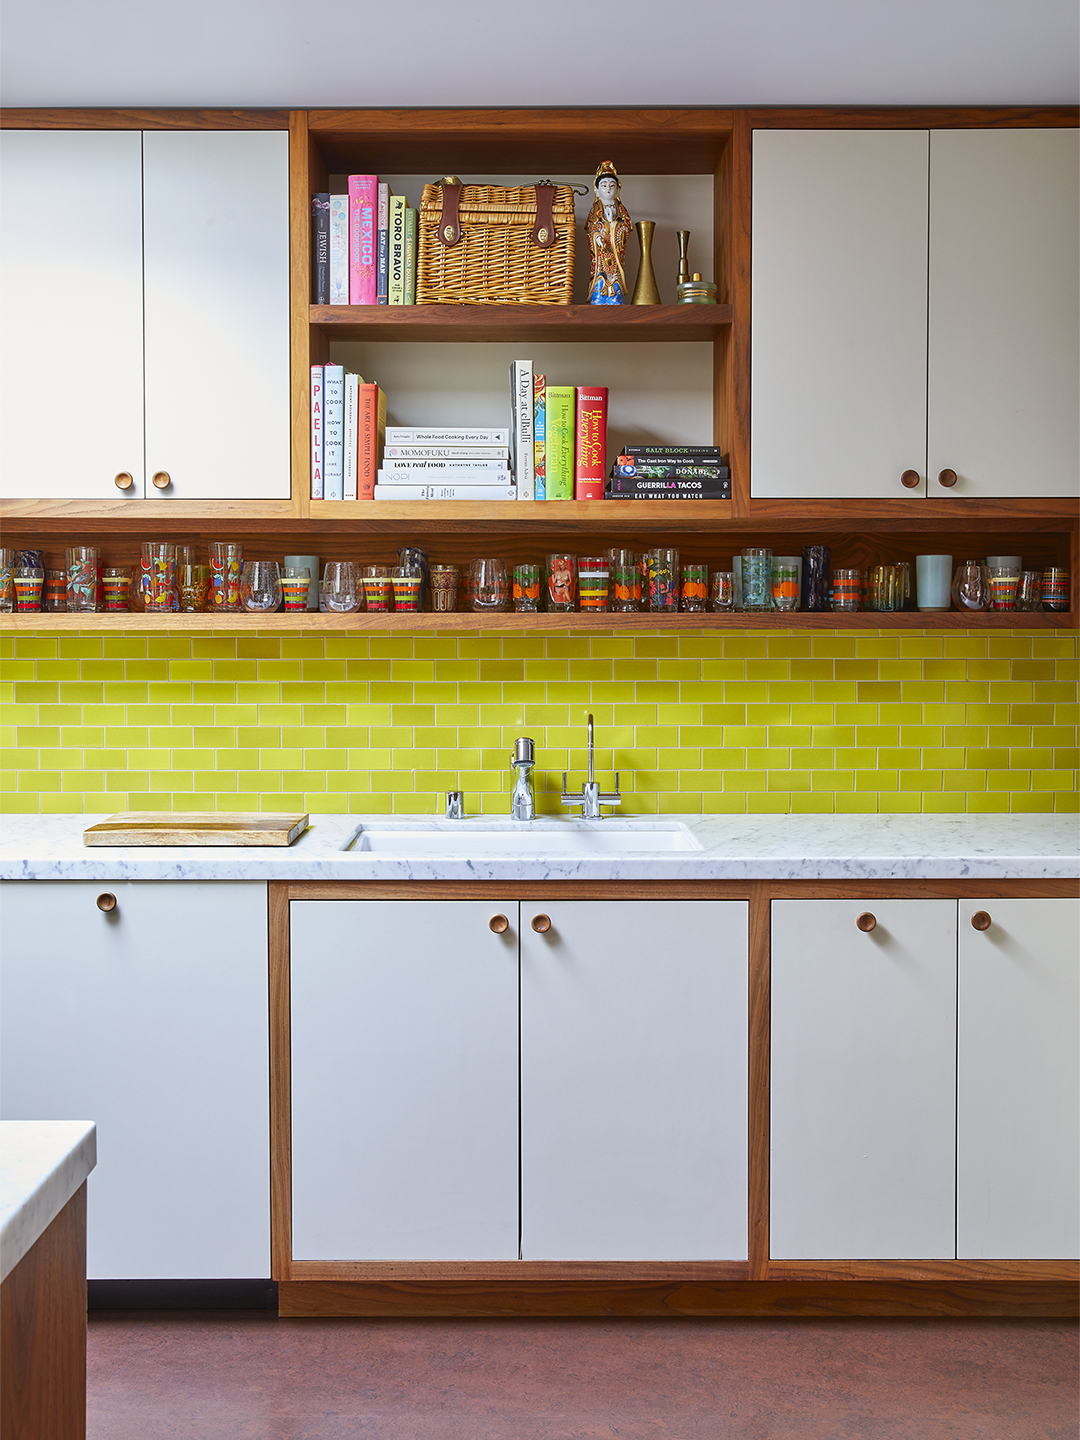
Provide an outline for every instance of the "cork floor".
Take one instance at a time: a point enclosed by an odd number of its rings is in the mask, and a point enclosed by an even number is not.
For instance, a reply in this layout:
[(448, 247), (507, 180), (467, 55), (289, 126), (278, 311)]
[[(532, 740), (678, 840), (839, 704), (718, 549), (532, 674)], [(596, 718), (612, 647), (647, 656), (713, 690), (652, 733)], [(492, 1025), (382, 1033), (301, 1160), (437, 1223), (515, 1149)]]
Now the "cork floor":
[(88, 1440), (352, 1440), (714, 1440), (946, 1440), (1075, 1440), (1077, 1433), (1077, 1325), (1050, 1320), (583, 1320), (425, 1321), (281, 1320), (269, 1312), (111, 1312), (91, 1313), (88, 1343)]

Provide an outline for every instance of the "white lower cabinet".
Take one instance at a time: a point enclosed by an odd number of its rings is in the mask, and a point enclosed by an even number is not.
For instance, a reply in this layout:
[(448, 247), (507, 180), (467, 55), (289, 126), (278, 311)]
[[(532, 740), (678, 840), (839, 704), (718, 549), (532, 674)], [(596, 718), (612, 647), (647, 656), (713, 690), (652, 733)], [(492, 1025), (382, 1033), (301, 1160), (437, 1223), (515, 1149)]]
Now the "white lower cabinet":
[[(290, 921), (293, 1223), (294, 1260), (625, 1259), (746, 1258), (747, 908), (746, 902), (417, 901), (292, 901)], [(497, 913), (509, 920), (502, 934), (488, 926)], [(531, 921), (544, 913), (551, 928), (537, 934)]]
[[(0, 907), (3, 1118), (89, 1120), (97, 1123), (98, 1164), (88, 1183), (87, 1277), (99, 1279), (261, 1278), (270, 1276), (267, 943), (267, 886), (255, 883), (25, 881), (4, 883)], [(104, 913), (95, 902), (105, 891), (116, 897), (116, 908)]]
[[(947, 1258), (955, 1255), (956, 901), (931, 899), (831, 900), (777, 900), (772, 903), (771, 1255), (783, 1259)], [(862, 931), (856, 921), (865, 912), (875, 916), (874, 929)]]
[[(523, 1260), (745, 1259), (747, 1255), (747, 989), (748, 905), (740, 901), (551, 901), (521, 902), (522, 1003), (521, 1008), (521, 1242)], [(550, 917), (550, 929), (536, 933), (531, 920), (540, 912)]]
[[(993, 899), (961, 901), (959, 908), (959, 1016), (957, 1208), (957, 1257), (1069, 1259), (1078, 1257), (1080, 1149), (1080, 1051), (1078, 1047), (1080, 901), (1069, 899)], [(980, 912), (992, 922), (987, 929), (976, 929), (970, 920)]]
[[(493, 901), (294, 901), (290, 905), (293, 1259), (300, 1260), (399, 1259), (516, 1259), (518, 1254), (518, 978), (517, 907)], [(488, 921), (501, 912), (512, 922), (502, 934), (491, 931)]]

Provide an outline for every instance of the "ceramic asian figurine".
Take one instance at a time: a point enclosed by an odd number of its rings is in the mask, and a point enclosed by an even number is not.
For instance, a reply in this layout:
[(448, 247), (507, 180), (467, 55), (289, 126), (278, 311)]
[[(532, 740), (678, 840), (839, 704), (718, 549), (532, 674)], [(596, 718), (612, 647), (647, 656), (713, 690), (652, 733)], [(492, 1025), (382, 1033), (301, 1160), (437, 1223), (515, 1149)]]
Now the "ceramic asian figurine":
[(594, 178), (595, 201), (587, 219), (585, 227), (591, 250), (591, 267), (589, 293), (589, 304), (617, 305), (628, 303), (628, 291), (623, 262), (627, 238), (633, 228), (631, 218), (619, 199), (620, 180), (613, 163), (605, 160), (598, 168)]

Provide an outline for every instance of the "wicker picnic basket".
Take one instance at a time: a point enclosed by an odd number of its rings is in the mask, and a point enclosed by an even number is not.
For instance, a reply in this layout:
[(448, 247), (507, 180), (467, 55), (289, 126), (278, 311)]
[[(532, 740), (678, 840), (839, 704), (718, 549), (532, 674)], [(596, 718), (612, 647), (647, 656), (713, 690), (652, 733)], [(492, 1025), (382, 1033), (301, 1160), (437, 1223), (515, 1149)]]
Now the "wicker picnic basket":
[(450, 176), (440, 184), (425, 184), (420, 211), (416, 304), (571, 304), (575, 231), (573, 187), (566, 185), (543, 184), (517, 188), (464, 184)]

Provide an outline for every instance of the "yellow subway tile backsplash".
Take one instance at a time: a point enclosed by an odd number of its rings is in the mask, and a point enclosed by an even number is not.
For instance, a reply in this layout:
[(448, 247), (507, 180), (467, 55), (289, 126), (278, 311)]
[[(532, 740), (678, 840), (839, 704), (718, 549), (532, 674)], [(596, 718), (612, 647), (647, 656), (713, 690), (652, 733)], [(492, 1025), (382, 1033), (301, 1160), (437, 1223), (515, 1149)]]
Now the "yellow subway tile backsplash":
[(595, 715), (598, 771), (605, 785), (620, 770), (626, 814), (1075, 812), (1080, 806), (1077, 788), (1077, 637), (1075, 633), (903, 633), (845, 633), (434, 634), (254, 636), (20, 635), (0, 641), (0, 809), (8, 813), (107, 812), (119, 809), (311, 810), (320, 813), (440, 814), (445, 789), (464, 789), (470, 809), (497, 814), (506, 808), (513, 778), (507, 759), (515, 735), (528, 732), (537, 743), (539, 811), (558, 814), (562, 769), (576, 785), (585, 766), (584, 717)]

